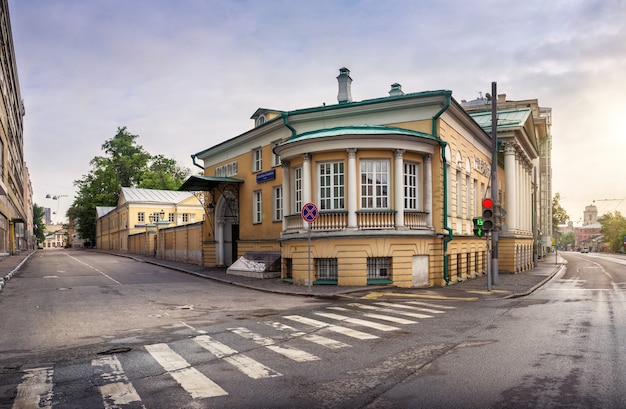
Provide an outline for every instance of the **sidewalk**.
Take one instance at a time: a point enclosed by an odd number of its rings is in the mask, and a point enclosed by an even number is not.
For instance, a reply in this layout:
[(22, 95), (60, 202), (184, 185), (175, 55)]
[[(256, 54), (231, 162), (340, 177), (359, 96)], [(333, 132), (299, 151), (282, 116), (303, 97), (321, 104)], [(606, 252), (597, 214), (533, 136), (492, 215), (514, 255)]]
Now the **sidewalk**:
[(0, 292), (6, 286), (8, 282), (19, 270), (22, 265), (30, 256), (36, 252), (36, 250), (26, 250), (19, 253), (19, 254), (8, 256), (4, 256), (0, 257)]
[[(487, 275), (472, 278), (443, 287), (413, 288), (400, 288), (392, 286), (343, 286), (327, 285), (297, 286), (283, 281), (279, 278), (262, 279), (226, 274), (226, 268), (212, 268), (126, 253), (108, 253), (172, 269), (227, 284), (236, 285), (257, 290), (288, 295), (327, 298), (365, 298), (385, 300), (394, 300), (412, 298), (462, 300), (481, 300), (510, 298), (528, 295), (542, 285), (561, 269), (566, 261), (553, 253), (539, 261), (536, 268), (517, 274), (499, 274), (497, 284), (492, 286), (491, 291), (487, 291)], [(8, 281), (7, 276), (13, 276), (22, 264), (35, 250), (8, 257), (0, 260), (0, 280)]]

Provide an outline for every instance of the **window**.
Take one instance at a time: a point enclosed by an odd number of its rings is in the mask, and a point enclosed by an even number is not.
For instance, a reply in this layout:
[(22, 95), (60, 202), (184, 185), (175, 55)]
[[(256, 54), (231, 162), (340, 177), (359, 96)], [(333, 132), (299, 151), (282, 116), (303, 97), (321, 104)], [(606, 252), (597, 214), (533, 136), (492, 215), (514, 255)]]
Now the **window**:
[(334, 162), (332, 163), (324, 163), (319, 165), (320, 185), (320, 210), (335, 210), (344, 209), (344, 189), (344, 162)]
[(421, 187), (418, 183), (421, 177), (420, 170), (420, 164), (406, 162), (408, 163), (404, 163), (404, 191), (405, 203), (404, 205), (405, 209), (414, 210), (421, 210)]
[(294, 194), (295, 204), (294, 213), (300, 213), (303, 205), (302, 200), (302, 168), (294, 168)]
[(215, 172), (215, 176), (220, 177), (227, 177), (235, 175), (238, 173), (238, 161), (234, 161), (229, 163), (216, 167)]
[(336, 258), (315, 258), (316, 270), (316, 280), (329, 280), (336, 281), (338, 278), (338, 266)]
[(466, 185), (465, 184), (466, 192), (466, 219), (471, 219), (472, 215), (472, 208), (471, 204), (472, 204), (470, 177), (469, 175), (466, 175), (465, 181)]
[(262, 193), (259, 189), (259, 191), (254, 191), (253, 194), (253, 224), (257, 224), (262, 222)]
[(168, 220), (170, 223), (174, 223), (175, 221), (175, 214), (173, 213), (169, 213), (168, 216)]
[(277, 141), (272, 144), (272, 166), (280, 166), (281, 164), (280, 156), (274, 153), (274, 149), (280, 142), (281, 141)]
[(367, 279), (391, 279), (390, 262), (390, 258), (367, 258)]
[(266, 117), (264, 115), (260, 115), (256, 120), (256, 122), (255, 124), (257, 127), (264, 124), (266, 121)]
[(389, 160), (361, 160), (361, 208), (366, 209), (387, 209), (389, 206), (388, 190), (389, 190), (388, 182), (389, 176)]
[(462, 181), (462, 177), (461, 171), (457, 170), (456, 175), (456, 217), (460, 218), (462, 217), (463, 203), (462, 189), (463, 185)]
[(143, 212), (138, 212), (138, 222), (144, 222), (145, 220), (145, 213)]
[(182, 216), (182, 222), (184, 223), (188, 223), (189, 221), (189, 214), (187, 213), (183, 213)]
[(283, 205), (282, 190), (282, 186), (277, 186), (273, 188), (273, 221), (282, 221), (283, 215)]
[(259, 148), (252, 151), (253, 161), (253, 172), (257, 172), (262, 170), (262, 152), (261, 148)]

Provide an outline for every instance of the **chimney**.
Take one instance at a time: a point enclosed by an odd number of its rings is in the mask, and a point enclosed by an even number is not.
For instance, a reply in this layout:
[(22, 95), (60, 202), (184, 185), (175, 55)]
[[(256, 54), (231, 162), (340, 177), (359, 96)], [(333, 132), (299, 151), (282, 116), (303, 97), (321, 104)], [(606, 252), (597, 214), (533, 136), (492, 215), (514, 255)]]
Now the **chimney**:
[(352, 102), (351, 90), (351, 86), (352, 80), (350, 76), (350, 71), (344, 67), (339, 69), (340, 73), (337, 78), (339, 87), (338, 100), (339, 104), (345, 103)]
[(498, 94), (497, 97), (497, 102), (501, 103), (506, 102), (506, 94)]
[(389, 91), (389, 95), (391, 96), (395, 96), (404, 95), (404, 93), (401, 89), (401, 85), (399, 83), (395, 83), (391, 85), (391, 90)]

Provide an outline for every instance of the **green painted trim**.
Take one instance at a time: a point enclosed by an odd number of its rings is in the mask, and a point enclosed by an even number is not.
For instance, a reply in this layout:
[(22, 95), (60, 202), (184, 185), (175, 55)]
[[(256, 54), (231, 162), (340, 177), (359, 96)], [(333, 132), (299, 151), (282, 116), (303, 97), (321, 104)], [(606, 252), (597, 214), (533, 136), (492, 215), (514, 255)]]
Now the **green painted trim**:
[(293, 279), (291, 278), (282, 278), (283, 283), (284, 282), (293, 283)]
[(368, 285), (374, 285), (389, 284), (393, 284), (393, 280), (389, 279), (368, 279), (367, 282)]
[(312, 282), (315, 285), (337, 285), (339, 281), (335, 280), (316, 280)]

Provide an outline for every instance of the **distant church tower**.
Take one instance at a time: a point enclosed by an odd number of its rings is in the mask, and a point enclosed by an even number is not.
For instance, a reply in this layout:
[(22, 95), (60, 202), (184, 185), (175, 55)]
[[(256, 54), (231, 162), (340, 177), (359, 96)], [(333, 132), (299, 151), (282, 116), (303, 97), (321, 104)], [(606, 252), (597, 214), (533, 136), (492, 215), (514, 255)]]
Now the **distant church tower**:
[(583, 226), (585, 226), (597, 223), (598, 213), (597, 209), (595, 205), (590, 205), (585, 207), (584, 216)]

